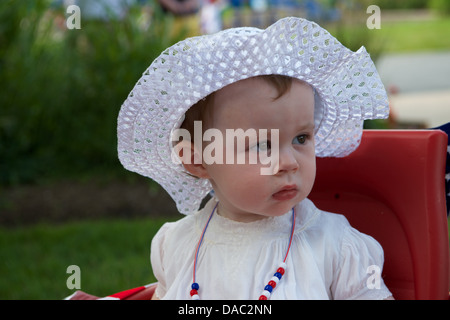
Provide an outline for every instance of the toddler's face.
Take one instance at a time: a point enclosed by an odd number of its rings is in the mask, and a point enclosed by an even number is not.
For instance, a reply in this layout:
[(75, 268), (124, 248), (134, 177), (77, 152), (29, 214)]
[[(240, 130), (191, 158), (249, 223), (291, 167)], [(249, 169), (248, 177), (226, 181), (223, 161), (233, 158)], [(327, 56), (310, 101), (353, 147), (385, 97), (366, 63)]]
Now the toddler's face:
[[(241, 150), (234, 144), (234, 156), (245, 155), (245, 164), (237, 164), (237, 160), (232, 164), (204, 164), (207, 175), (213, 186), (216, 195), (219, 199), (219, 214), (234, 220), (247, 222), (270, 216), (279, 216), (289, 211), (294, 205), (307, 197), (311, 190), (314, 182), (316, 169), (315, 162), (314, 133), (314, 95), (311, 86), (294, 79), (289, 91), (277, 99), (277, 90), (262, 79), (251, 78), (230, 85), (215, 93), (212, 127), (222, 131), (224, 138), (227, 129), (257, 130), (264, 129), (269, 133), (267, 139), (259, 138), (256, 144), (247, 141)], [(272, 175), (261, 175), (261, 168), (269, 166), (258, 161), (255, 165), (248, 161), (252, 153), (268, 153), (276, 156), (271, 166)], [(226, 141), (223, 147), (224, 154), (230, 153), (230, 141)], [(278, 129), (278, 143), (275, 135), (271, 135), (271, 129)]]

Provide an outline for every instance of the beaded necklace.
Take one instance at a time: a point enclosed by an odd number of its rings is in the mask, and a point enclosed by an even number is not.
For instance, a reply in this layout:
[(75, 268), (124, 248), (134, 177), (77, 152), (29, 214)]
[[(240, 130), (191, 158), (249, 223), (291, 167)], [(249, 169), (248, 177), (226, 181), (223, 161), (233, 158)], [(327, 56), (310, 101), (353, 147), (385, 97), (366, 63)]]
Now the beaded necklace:
[[(292, 224), (289, 242), (283, 262), (281, 262), (273, 276), (265, 287), (261, 295), (260, 294), (259, 300), (265, 300), (269, 299), (273, 291), (285, 273), (286, 267), (286, 260), (288, 256), (290, 249), (295, 228), (295, 218), (296, 214), (294, 208), (292, 208)], [(216, 209), (218, 205), (218, 202), (213, 209), (204, 227), (200, 238), (196, 248), (196, 252), (194, 261), (193, 274), (193, 281), (190, 293), (192, 300), (199, 300), (199, 285), (196, 281), (196, 273), (198, 256), (203, 239), (209, 224)]]

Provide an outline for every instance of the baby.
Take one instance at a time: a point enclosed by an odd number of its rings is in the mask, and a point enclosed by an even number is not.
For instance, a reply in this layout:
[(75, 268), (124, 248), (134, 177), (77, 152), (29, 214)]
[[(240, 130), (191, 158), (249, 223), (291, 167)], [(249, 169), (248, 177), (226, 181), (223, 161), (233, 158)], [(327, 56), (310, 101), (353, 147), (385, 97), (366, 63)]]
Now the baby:
[[(231, 29), (212, 35), (187, 39), (171, 47), (160, 55), (146, 71), (122, 107), (118, 120), (119, 158), (126, 168), (152, 178), (163, 186), (175, 201), (180, 212), (188, 215), (177, 222), (164, 224), (152, 241), (151, 254), (152, 267), (158, 283), (154, 299), (388, 299), (392, 295), (383, 282), (375, 289), (368, 285), (367, 267), (375, 265), (381, 268), (383, 264), (383, 250), (374, 239), (353, 229), (342, 215), (320, 211), (307, 197), (315, 184), (315, 156), (346, 156), (359, 146), (364, 119), (387, 117), (389, 110), (385, 91), (374, 66), (363, 47), (356, 54), (344, 47), (325, 30), (314, 23), (298, 18), (285, 18), (264, 30), (252, 28)], [(211, 190), (214, 196), (200, 209), (200, 203)]]

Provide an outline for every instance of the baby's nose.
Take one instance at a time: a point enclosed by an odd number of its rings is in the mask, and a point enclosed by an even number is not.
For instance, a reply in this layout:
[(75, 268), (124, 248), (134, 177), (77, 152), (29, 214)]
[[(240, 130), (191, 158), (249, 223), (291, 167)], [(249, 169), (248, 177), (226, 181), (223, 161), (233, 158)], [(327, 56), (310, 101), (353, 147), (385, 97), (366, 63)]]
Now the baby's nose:
[(299, 168), (299, 164), (293, 153), (293, 151), (289, 149), (289, 150), (280, 151), (279, 155), (278, 168), (278, 172), (276, 173), (291, 172), (296, 172)]

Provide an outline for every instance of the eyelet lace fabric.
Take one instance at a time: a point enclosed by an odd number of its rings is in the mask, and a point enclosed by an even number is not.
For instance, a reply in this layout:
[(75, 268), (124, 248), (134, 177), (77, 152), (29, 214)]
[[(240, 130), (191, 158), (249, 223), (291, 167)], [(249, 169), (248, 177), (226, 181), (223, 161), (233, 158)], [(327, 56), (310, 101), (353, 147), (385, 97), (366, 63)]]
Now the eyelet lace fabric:
[(196, 178), (186, 175), (181, 164), (173, 159), (170, 138), (173, 130), (179, 127), (184, 118), (184, 113), (194, 104), (211, 93), (237, 81), (260, 75), (277, 74), (289, 76), (305, 81), (314, 87), (316, 94), (315, 117), (315, 130), (316, 156), (321, 157), (342, 157), (348, 155), (358, 147), (361, 138), (364, 120), (386, 118), (389, 112), (387, 95), (374, 64), (363, 46), (355, 53), (345, 47), (327, 31), (315, 23), (304, 19), (291, 17), (280, 20), (265, 30), (245, 27), (226, 30), (215, 34), (190, 38), (173, 45), (162, 53), (143, 74), (122, 106), (118, 119), (118, 156), (124, 167), (156, 181), (172, 196), (180, 213), (189, 214), (197, 211), (202, 200), (212, 188), (208, 180)]

